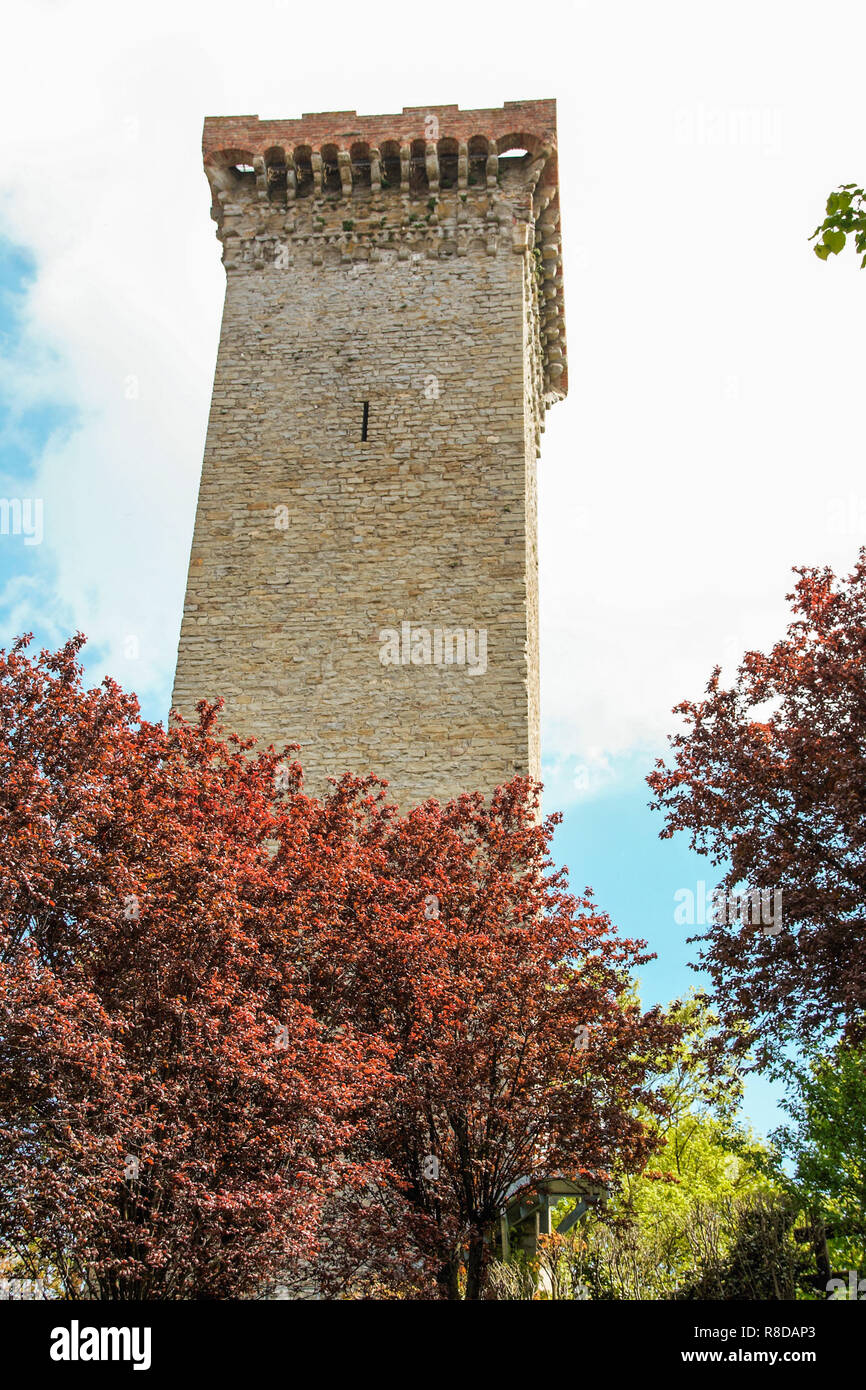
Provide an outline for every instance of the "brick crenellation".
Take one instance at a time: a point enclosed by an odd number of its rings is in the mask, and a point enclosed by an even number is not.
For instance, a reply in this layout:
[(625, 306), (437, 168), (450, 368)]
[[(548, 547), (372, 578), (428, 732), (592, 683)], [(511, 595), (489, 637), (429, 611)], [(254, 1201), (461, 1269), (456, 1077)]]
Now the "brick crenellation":
[[(212, 211), (230, 270), (237, 256), (252, 253), (260, 260), (278, 257), (279, 247), (288, 239), (296, 247), (309, 246), (311, 263), (318, 265), (327, 248), (337, 247), (343, 259), (372, 259), (396, 242), (406, 256), (416, 249), (432, 257), (466, 253), (470, 237), (482, 237), (487, 254), (495, 254), (501, 237), (511, 236), (514, 251), (532, 256), (539, 292), (538, 332), (543, 378), (540, 389), (546, 405), (568, 392), (557, 167), (555, 101), (509, 102), (502, 109), (462, 111), (456, 106), (405, 109), (400, 116), (357, 116), (355, 112), (328, 113), (291, 120), (263, 120), (257, 117), (207, 118), (204, 129), (203, 155), (213, 197)], [(311, 212), (314, 204), (342, 203), (352, 200), (337, 218)], [(518, 159), (509, 155), (515, 148), (527, 151)]]

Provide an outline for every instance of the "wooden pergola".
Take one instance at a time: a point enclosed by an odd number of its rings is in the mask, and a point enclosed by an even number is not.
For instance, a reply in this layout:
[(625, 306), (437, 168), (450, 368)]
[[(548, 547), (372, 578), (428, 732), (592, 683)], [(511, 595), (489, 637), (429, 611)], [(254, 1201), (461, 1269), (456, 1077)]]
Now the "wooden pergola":
[[(564, 1235), (581, 1220), (592, 1206), (603, 1205), (608, 1198), (609, 1190), (605, 1185), (585, 1178), (554, 1175), (539, 1179), (522, 1179), (512, 1184), (506, 1195), (506, 1203), (500, 1218), (500, 1235), (501, 1255), (504, 1260), (516, 1248), (535, 1254), (540, 1236), (551, 1234), (552, 1230)], [(576, 1198), (575, 1207), (553, 1228), (551, 1208), (567, 1195)]]

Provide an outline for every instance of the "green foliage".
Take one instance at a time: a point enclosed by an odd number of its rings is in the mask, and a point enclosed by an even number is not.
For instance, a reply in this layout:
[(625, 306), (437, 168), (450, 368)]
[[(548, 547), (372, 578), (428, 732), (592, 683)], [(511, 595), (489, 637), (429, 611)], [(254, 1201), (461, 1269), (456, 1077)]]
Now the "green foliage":
[(789, 1081), (790, 1091), (783, 1105), (792, 1122), (778, 1129), (772, 1136), (778, 1151), (785, 1153), (792, 1170), (790, 1177), (780, 1172), (779, 1178), (813, 1212), (819, 1214), (826, 1227), (831, 1261), (834, 1267), (863, 1268), (866, 1264), (866, 1065), (866, 1044), (840, 1041), (829, 1051), (814, 1050), (803, 1063), (789, 1062), (781, 1069)]
[(764, 1170), (767, 1151), (749, 1130), (689, 1111), (665, 1135), (663, 1146), (650, 1168), (637, 1178), (625, 1180), (621, 1202), (622, 1209), (647, 1224), (683, 1226), (690, 1210), (698, 1202), (719, 1202), (769, 1190), (773, 1186)]
[(771, 1200), (776, 1193), (764, 1170), (767, 1152), (748, 1131), (688, 1106), (669, 1126), (651, 1166), (638, 1177), (626, 1177), (606, 1210), (594, 1216), (587, 1230), (588, 1250), (585, 1276), (596, 1298), (667, 1299), (688, 1296), (682, 1289), (699, 1286), (710, 1271), (720, 1268), (736, 1240), (741, 1211), (757, 1200)]
[[(743, 1086), (726, 1044), (731, 1040), (718, 1032), (718, 1020), (703, 994), (672, 1004), (669, 1017), (680, 1026), (680, 1039), (656, 1060), (652, 1093), (664, 1102), (664, 1115), (649, 1119), (657, 1137), (657, 1151), (642, 1173), (624, 1176), (606, 1207), (593, 1212), (582, 1226), (574, 1230), (569, 1258), (593, 1298), (643, 1300), (737, 1296), (732, 1293), (696, 1293), (701, 1287), (734, 1288), (745, 1257), (737, 1251), (748, 1246), (752, 1227), (780, 1230), (774, 1265), (778, 1287), (791, 1288), (790, 1269), (798, 1264), (795, 1253), (781, 1254), (794, 1218), (775, 1209), (785, 1200), (771, 1176), (771, 1151), (735, 1120)], [(775, 1297), (772, 1271), (765, 1272), (763, 1297)], [(556, 1225), (572, 1204), (564, 1201), (556, 1213)]]
[(767, 1146), (736, 1123), (738, 1080), (732, 1068), (712, 1064), (715, 1019), (700, 995), (671, 1011), (683, 1026), (683, 1038), (664, 1061), (656, 1086), (670, 1105), (669, 1119), (655, 1122), (662, 1145), (648, 1168), (637, 1177), (626, 1177), (606, 1210), (593, 1214), (580, 1235), (586, 1244), (582, 1274), (596, 1299), (777, 1300), (826, 1298), (829, 1279), (866, 1268), (866, 1044), (840, 1041), (830, 1051), (815, 1049), (805, 1061), (782, 1063), (779, 1069), (790, 1085), (785, 1107), (792, 1122), (776, 1131)]
[(848, 236), (852, 234), (857, 253), (861, 255), (861, 268), (866, 267), (866, 192), (853, 184), (845, 184), (827, 198), (825, 218), (809, 239), (822, 238), (814, 248), (816, 255), (825, 262), (831, 254), (838, 255), (845, 247)]
[(662, 1096), (668, 1109), (668, 1121), (659, 1123), (659, 1132), (664, 1135), (669, 1128), (679, 1126), (689, 1116), (714, 1115), (719, 1121), (732, 1120), (742, 1099), (742, 1083), (737, 1064), (730, 1054), (731, 1035), (720, 1032), (718, 1015), (711, 1009), (707, 995), (696, 993), (671, 1005), (670, 1017), (680, 1030), (679, 1039), (669, 1051), (656, 1059), (654, 1091)]
[(676, 1294), (679, 1300), (774, 1301), (796, 1299), (801, 1279), (809, 1263), (808, 1249), (798, 1238), (797, 1225), (798, 1205), (780, 1192), (757, 1192), (744, 1199), (728, 1199), (710, 1206), (698, 1206), (692, 1214), (692, 1235), (699, 1233), (693, 1277), (683, 1283)]

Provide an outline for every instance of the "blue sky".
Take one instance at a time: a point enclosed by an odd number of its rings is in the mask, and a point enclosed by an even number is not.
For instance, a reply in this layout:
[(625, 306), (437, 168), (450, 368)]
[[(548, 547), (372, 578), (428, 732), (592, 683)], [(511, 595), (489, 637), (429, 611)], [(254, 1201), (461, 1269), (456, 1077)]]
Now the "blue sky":
[[(646, 937), (659, 958), (642, 972), (645, 1001), (666, 1000), (696, 983), (673, 895), (714, 874), (684, 843), (660, 841), (644, 778), (664, 748), (675, 702), (699, 695), (716, 660), (730, 673), (744, 650), (769, 644), (785, 627), (792, 565), (826, 563), (847, 572), (866, 536), (866, 490), (861, 417), (865, 278), (850, 257), (822, 266), (806, 242), (834, 185), (863, 179), (862, 12), (856, 0), (838, 0), (831, 24), (787, 0), (733, 0), (706, 8), (684, 0), (551, 3), (524, 44), (525, 7), (505, 0), (495, 13), (442, 0), (432, 13), (381, 0), (371, 13), (336, 4), (327, 29), (288, 0), (247, 0), (242, 29), (228, 0), (162, 0), (131, 10), (100, 0), (36, 0), (3, 19), (10, 53), (39, 54), (39, 81), (27, 61), (6, 64), (0, 108), (0, 497), (43, 501), (44, 541), (0, 535), (0, 637), (31, 629), (47, 646), (82, 628), (92, 680), (108, 672), (139, 693), (145, 714), (163, 718), (169, 701), (224, 286), (199, 152), (205, 114), (297, 115), (305, 111), (389, 112), (426, 103), (482, 107), (546, 95), (557, 97), (570, 394), (549, 413), (539, 474), (543, 749), (547, 807), (565, 812), (555, 846), (577, 889), (588, 884), (625, 933)], [(776, 1119), (765, 1082), (750, 1083), (745, 1113), (762, 1130)]]
[[(3, 498), (34, 498), (38, 488), (36, 466), (50, 438), (74, 427), (75, 413), (73, 404), (61, 400), (20, 398), (14, 391), (0, 389), (0, 482)], [(22, 320), (26, 311), (28, 292), (36, 277), (36, 260), (25, 248), (0, 239), (0, 359), (6, 362), (19, 361), (26, 370), (31, 365), (22, 332)], [(39, 545), (27, 543), (23, 534), (0, 535), (0, 594), (7, 610), (16, 611), (17, 601), (23, 594), (40, 592), (45, 581), (44, 558)], [(54, 633), (53, 625), (49, 623), (40, 634), (49, 644)], [(39, 610), (28, 604), (27, 609), (37, 620)]]
[[(688, 849), (687, 837), (680, 834), (669, 840), (659, 840), (663, 817), (647, 807), (651, 796), (643, 778), (653, 765), (653, 757), (643, 754), (624, 761), (618, 769), (616, 785), (567, 809), (555, 837), (555, 861), (568, 866), (572, 887), (579, 891), (587, 884), (624, 935), (645, 939), (657, 958), (639, 971), (642, 1003), (666, 1003), (710, 982), (705, 974), (689, 968), (700, 948), (686, 939), (700, 931), (675, 922), (676, 892), (689, 889), (699, 901), (702, 881), (708, 893), (720, 877), (708, 860)], [(757, 1132), (766, 1134), (784, 1119), (778, 1107), (779, 1089), (763, 1075), (751, 1074), (746, 1078), (742, 1116)]]
[[(34, 459), (38, 457), (51, 433), (70, 420), (70, 410), (59, 404), (43, 403), (37, 411), (30, 407), (16, 412), (14, 400), (5, 401), (2, 425), (2, 454), (0, 462), (5, 476), (22, 481), (31, 473)], [(36, 277), (35, 259), (25, 249), (4, 241), (0, 243), (0, 353), (8, 360), (22, 351), (21, 321), (26, 306), (27, 292)]]

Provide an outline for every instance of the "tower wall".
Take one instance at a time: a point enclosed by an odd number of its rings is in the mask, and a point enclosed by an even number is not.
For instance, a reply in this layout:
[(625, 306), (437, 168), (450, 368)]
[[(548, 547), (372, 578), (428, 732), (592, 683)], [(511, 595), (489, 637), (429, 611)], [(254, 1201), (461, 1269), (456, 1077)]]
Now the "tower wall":
[[(179, 652), (173, 704), (189, 716), (198, 699), (224, 696), (226, 725), (277, 746), (296, 741), (310, 791), (323, 792), (330, 774), (373, 771), (386, 777), (400, 806), (495, 786), (518, 773), (539, 773), (538, 623), (536, 461), (544, 408), (565, 390), (553, 103), (526, 103), (487, 113), (438, 108), (373, 119), (346, 113), (275, 123), (244, 117), (205, 123), (205, 157), (228, 276)], [(529, 151), (523, 157), (502, 158), (509, 142)]]

